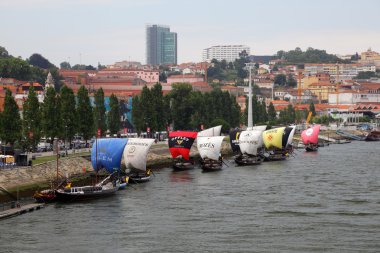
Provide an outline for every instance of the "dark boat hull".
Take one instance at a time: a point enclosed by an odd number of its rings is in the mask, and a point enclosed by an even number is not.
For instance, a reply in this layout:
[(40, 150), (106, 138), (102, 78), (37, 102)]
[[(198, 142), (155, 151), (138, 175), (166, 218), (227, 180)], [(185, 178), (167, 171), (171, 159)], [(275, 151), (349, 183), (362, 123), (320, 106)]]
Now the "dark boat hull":
[(257, 156), (239, 156), (234, 159), (236, 163), (240, 166), (258, 165), (262, 163), (263, 159), (261, 157)]
[(147, 182), (151, 179), (151, 175), (145, 175), (143, 176), (130, 176), (129, 179), (129, 183), (134, 184), (142, 183)]
[(176, 171), (183, 171), (187, 170), (194, 169), (194, 164), (191, 162), (176, 162), (174, 163), (173, 164), (173, 170)]
[(103, 198), (111, 196), (117, 191), (119, 187), (113, 187), (115, 188), (104, 190), (103, 190), (96, 192), (86, 193), (80, 194), (82, 193), (76, 193), (66, 192), (58, 190), (56, 192), (56, 200), (59, 202), (72, 202), (89, 200)]
[(205, 172), (217, 171), (222, 169), (223, 162), (220, 160), (221, 161), (210, 160), (204, 161), (206, 160), (201, 160), (201, 167), (204, 173)]
[(305, 148), (307, 152), (314, 152), (318, 151), (318, 147), (307, 147)]

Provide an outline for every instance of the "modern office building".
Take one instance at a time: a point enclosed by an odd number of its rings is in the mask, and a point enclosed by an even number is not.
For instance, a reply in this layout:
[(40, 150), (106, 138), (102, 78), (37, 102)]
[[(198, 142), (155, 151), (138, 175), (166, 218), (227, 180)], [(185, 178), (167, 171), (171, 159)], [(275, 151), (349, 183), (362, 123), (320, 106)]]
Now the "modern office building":
[(171, 64), (177, 64), (177, 33), (173, 32), (170, 32), (170, 28), (167, 26), (157, 25), (146, 25), (146, 63), (150, 65)]
[(248, 46), (240, 45), (219, 45), (217, 46), (213, 46), (209, 48), (204, 49), (203, 52), (203, 61), (205, 61), (209, 62), (213, 59), (215, 59), (219, 61), (224, 60), (228, 62), (232, 62), (239, 58), (239, 53), (240, 53), (245, 50), (248, 55), (250, 55), (250, 49)]

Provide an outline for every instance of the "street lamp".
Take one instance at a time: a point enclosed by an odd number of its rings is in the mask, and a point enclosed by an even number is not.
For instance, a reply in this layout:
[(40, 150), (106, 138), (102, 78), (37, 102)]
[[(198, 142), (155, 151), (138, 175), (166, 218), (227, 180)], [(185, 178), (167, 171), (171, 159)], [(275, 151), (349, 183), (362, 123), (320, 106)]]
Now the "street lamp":
[(246, 67), (249, 71), (249, 90), (248, 99), (249, 97), (248, 106), (248, 127), (253, 127), (252, 110), (252, 74), (252, 69), (255, 69), (255, 63), (249, 62), (251, 63), (245, 63)]

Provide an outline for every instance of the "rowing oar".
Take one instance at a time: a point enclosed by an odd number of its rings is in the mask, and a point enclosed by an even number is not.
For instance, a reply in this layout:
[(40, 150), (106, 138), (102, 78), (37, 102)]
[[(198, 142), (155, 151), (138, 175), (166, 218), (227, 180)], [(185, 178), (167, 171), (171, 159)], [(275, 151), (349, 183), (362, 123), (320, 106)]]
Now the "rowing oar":
[(223, 161), (225, 160), (222, 160), (222, 163), (226, 165), (228, 167), (230, 166), (228, 164)]

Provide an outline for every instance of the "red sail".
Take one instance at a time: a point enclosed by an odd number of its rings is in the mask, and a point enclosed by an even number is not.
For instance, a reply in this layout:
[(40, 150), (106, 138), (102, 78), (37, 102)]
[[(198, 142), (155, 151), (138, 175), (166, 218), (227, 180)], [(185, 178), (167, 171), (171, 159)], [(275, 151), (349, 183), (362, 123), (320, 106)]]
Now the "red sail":
[(306, 145), (310, 143), (313, 144), (318, 144), (318, 136), (320, 129), (320, 125), (316, 125), (310, 128), (305, 130), (301, 133), (301, 137), (304, 144)]
[(191, 147), (197, 136), (197, 132), (178, 131), (174, 132), (170, 132), (169, 135), (169, 141), (168, 139), (169, 149), (173, 158), (175, 158), (180, 155), (184, 158), (184, 159), (189, 160), (189, 155)]

